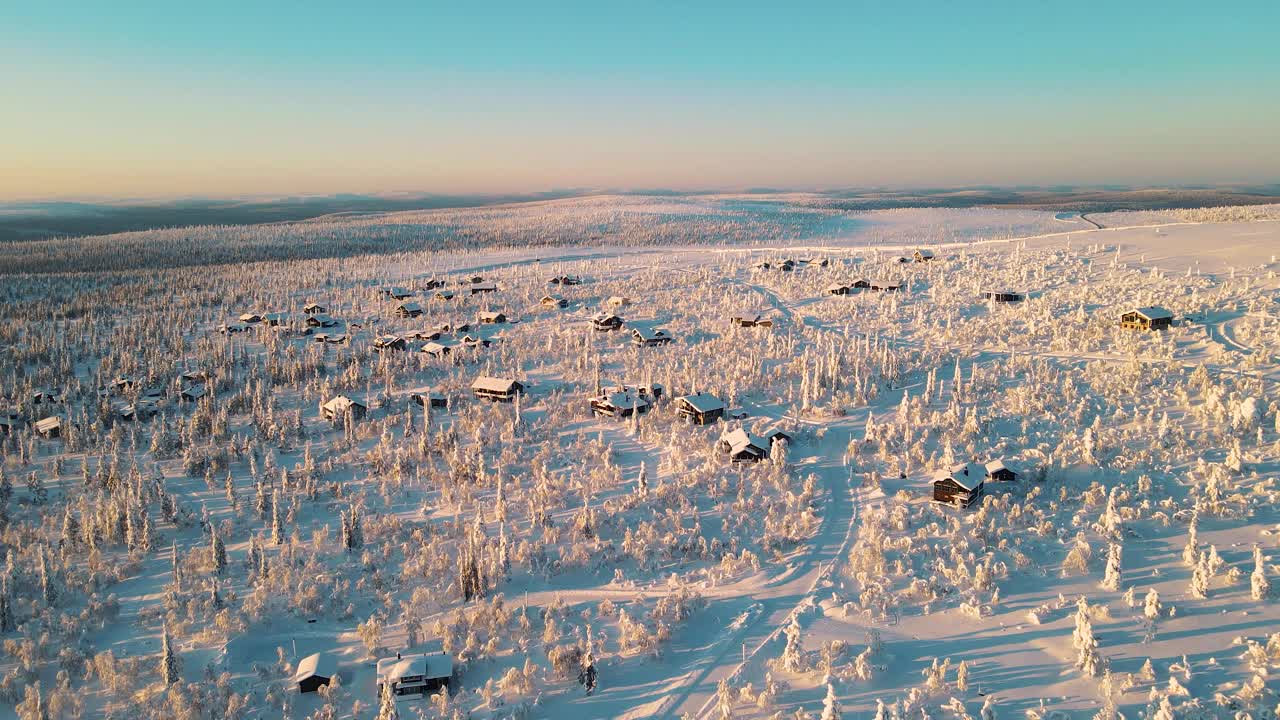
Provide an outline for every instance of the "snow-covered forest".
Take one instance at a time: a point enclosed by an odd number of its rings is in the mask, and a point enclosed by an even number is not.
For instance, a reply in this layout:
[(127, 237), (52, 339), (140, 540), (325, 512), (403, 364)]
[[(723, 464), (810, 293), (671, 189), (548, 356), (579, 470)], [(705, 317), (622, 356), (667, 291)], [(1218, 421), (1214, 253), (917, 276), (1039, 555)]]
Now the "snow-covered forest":
[[(1274, 718), (1280, 704), (1280, 261), (1280, 226), (1265, 208), (1171, 211), (1156, 219), (1101, 216), (1107, 228), (1038, 211), (912, 210), (849, 213), (779, 198), (589, 198), (497, 208), (380, 214), (274, 225), (183, 229), (0, 245), (0, 715), (32, 720), (67, 718), (838, 718)], [(439, 650), (454, 660), (450, 692), (397, 699), (377, 689), (377, 659)], [(1017, 477), (970, 482), (971, 506), (936, 501), (935, 481), (967, 465), (990, 473), (999, 461)], [(335, 674), (318, 693), (299, 693), (298, 661), (316, 652), (334, 658)], [(1154, 332), (1120, 327), (1122, 314), (1167, 309), (1172, 327)], [(723, 417), (692, 425), (683, 395), (722, 400)], [(517, 381), (510, 403), (476, 396), (480, 377)], [(746, 462), (723, 436), (737, 429), (761, 451)], [(592, 413), (594, 398), (624, 398), (617, 418)], [(600, 330), (599, 313), (617, 315), (620, 329)], [(661, 328), (672, 341), (645, 345), (640, 340)], [(986, 293), (1019, 292), (1021, 302), (997, 302)]]

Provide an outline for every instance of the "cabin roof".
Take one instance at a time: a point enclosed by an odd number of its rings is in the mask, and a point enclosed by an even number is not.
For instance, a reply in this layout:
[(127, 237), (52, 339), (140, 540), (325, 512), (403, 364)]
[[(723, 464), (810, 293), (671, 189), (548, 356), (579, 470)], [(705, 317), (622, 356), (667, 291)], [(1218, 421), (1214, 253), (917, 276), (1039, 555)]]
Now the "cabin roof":
[(706, 393), (696, 393), (698, 394), (688, 395), (679, 399), (696, 411), (702, 413), (711, 412), (717, 410), (725, 410), (725, 403), (717, 397)]
[(336, 675), (337, 669), (337, 661), (333, 656), (322, 652), (318, 652), (301, 659), (298, 663), (294, 678), (295, 683), (311, 677), (318, 677), (330, 679)]
[(735, 454), (750, 448), (760, 451), (758, 455), (768, 453), (769, 441), (740, 428), (722, 434), (720, 440), (730, 446), (730, 452)]
[(325, 403), (323, 407), (334, 412), (346, 412), (351, 406), (367, 407), (362, 403), (343, 395), (339, 395)]
[(665, 329), (641, 328), (633, 328), (633, 336), (641, 340), (652, 340), (671, 337), (670, 333)]
[(61, 424), (61, 420), (60, 417), (54, 416), (39, 420), (35, 424), (35, 428), (40, 432), (46, 432), (53, 429), (60, 428)]
[(985, 464), (985, 470), (988, 475), (1004, 470), (1010, 469), (1005, 464), (1002, 458), (997, 458)]
[(405, 677), (416, 676), (421, 676), (426, 679), (434, 679), (450, 677), (453, 672), (453, 661), (451, 656), (443, 653), (427, 655), (418, 655), (401, 658), (382, 658), (377, 661), (377, 675), (380, 683), (391, 683), (396, 682)]
[(939, 472), (935, 478), (935, 482), (951, 479), (963, 488), (970, 491), (974, 490), (986, 480), (986, 469), (979, 464), (970, 462), (957, 464), (946, 470)]
[(487, 376), (480, 376), (472, 383), (472, 390), (481, 390), (490, 392), (505, 393), (513, 392), (519, 383), (515, 379)]
[(1173, 314), (1168, 310), (1158, 306), (1147, 306), (1137, 308), (1131, 312), (1135, 312), (1148, 320), (1167, 319), (1173, 319)]

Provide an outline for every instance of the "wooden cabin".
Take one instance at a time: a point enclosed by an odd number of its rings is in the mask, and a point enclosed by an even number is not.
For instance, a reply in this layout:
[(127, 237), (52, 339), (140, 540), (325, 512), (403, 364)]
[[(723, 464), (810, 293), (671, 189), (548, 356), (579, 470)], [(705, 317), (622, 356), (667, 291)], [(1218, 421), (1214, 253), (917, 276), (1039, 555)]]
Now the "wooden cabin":
[(918, 263), (928, 262), (936, 258), (933, 251), (928, 249), (917, 249), (913, 255), (913, 260)]
[(347, 335), (344, 333), (318, 333), (313, 336), (313, 340), (316, 342), (326, 344), (344, 344), (347, 340)]
[(525, 392), (525, 385), (513, 379), (488, 376), (481, 376), (472, 383), (472, 390), (476, 397), (501, 402), (512, 402), (517, 395)]
[(432, 408), (440, 408), (447, 409), (448, 405), (448, 399), (444, 394), (434, 391), (413, 392), (410, 397), (413, 401), (420, 406), (428, 406)]
[(180, 401), (187, 402), (195, 402), (206, 396), (208, 392), (206, 386), (201, 384), (196, 384), (182, 390), (179, 394)]
[(338, 324), (336, 320), (326, 313), (316, 313), (311, 315), (307, 316), (305, 323), (308, 328), (322, 328), (333, 327)]
[(423, 282), (422, 285), (423, 289), (428, 290), (433, 290), (444, 287), (446, 285), (445, 281), (437, 278), (432, 278)]
[(592, 325), (595, 330), (604, 332), (617, 330), (621, 328), (624, 322), (619, 316), (611, 314), (604, 314), (602, 313), (592, 318)]
[(706, 393), (698, 392), (694, 394), (682, 397), (677, 400), (677, 411), (679, 416), (699, 425), (705, 425), (715, 422), (724, 416), (726, 407), (723, 401), (716, 397)]
[(898, 280), (892, 280), (883, 279), (879, 280), (873, 280), (869, 282), (869, 288), (875, 291), (888, 292), (893, 292), (901, 290), (903, 286), (903, 282)]
[(859, 278), (854, 280), (851, 284), (851, 289), (869, 289), (871, 286), (871, 282), (864, 278)]
[(484, 293), (489, 293), (496, 292), (498, 289), (496, 284), (492, 282), (474, 282), (468, 286), (469, 292), (473, 295)]
[(22, 425), (22, 421), (21, 416), (18, 412), (10, 410), (0, 411), (0, 434), (7, 435), (13, 435)]
[(408, 336), (411, 339), (423, 341), (432, 341), (437, 340), (442, 337), (442, 333), (436, 330), (424, 329), (409, 333)]
[(383, 287), (380, 291), (384, 296), (397, 300), (404, 300), (413, 295), (413, 292), (405, 288), (397, 286)]
[(1136, 309), (1122, 314), (1120, 324), (1122, 328), (1153, 331), (1166, 329), (1172, 326), (1173, 314), (1169, 311), (1159, 306), (1149, 306)]
[(41, 419), (33, 425), (37, 433), (46, 438), (56, 438), (60, 437), (62, 430), (62, 422), (60, 417), (54, 416)]
[(448, 692), (451, 684), (454, 670), (452, 657), (441, 652), (437, 653), (402, 657), (398, 654), (394, 657), (379, 659), (376, 664), (377, 678), (377, 691), (381, 697), (385, 687), (389, 687), (391, 695), (396, 698), (407, 696), (423, 696), (441, 691)]
[(327, 313), (328, 309), (324, 306), (313, 302), (304, 306), (303, 311), (304, 314), (309, 315)]
[(438, 290), (434, 295), (435, 300), (447, 301), (452, 299), (455, 295), (453, 291), (447, 290)]
[(58, 402), (59, 397), (57, 393), (51, 390), (42, 389), (31, 392), (31, 403), (36, 405), (49, 403), (50, 404)]
[(826, 292), (831, 295), (838, 296), (844, 296), (850, 294), (852, 289), (850, 285), (842, 283), (833, 283), (827, 287)]
[(262, 315), (263, 321), (268, 327), (280, 327), (288, 325), (292, 320), (292, 314), (287, 312), (272, 312)]
[(323, 418), (331, 422), (336, 422), (348, 416), (357, 421), (363, 419), (367, 413), (367, 406), (344, 395), (338, 395), (321, 406), (321, 413)]
[(250, 329), (250, 325), (246, 323), (237, 321), (232, 323), (225, 323), (219, 326), (218, 331), (222, 334), (235, 334), (242, 333)]
[(984, 484), (986, 477), (986, 471), (984, 467), (975, 463), (960, 463), (947, 470), (938, 473), (933, 483), (933, 497), (935, 501), (967, 507), (971, 506), (980, 499), (984, 492)]
[(375, 339), (373, 343), (373, 349), (379, 352), (391, 350), (392, 351), (402, 351), (407, 349), (407, 341), (402, 337), (391, 335), (384, 335)]
[(743, 429), (739, 428), (723, 434), (716, 445), (722, 452), (727, 453), (733, 462), (757, 462), (768, 458), (771, 447), (770, 442)]
[(1009, 303), (1020, 302), (1025, 299), (1025, 295), (1019, 292), (1010, 290), (988, 290), (983, 293), (984, 299), (998, 303)]
[(405, 318), (415, 318), (422, 315), (424, 311), (419, 303), (415, 302), (405, 302), (397, 306), (395, 312), (398, 317)]
[(1017, 473), (1005, 465), (1003, 459), (995, 459), (985, 464), (986, 479), (995, 482), (1009, 482), (1016, 481), (1019, 477)]
[(238, 316), (238, 321), (247, 324), (253, 324), (261, 322), (263, 318), (261, 315), (254, 313), (244, 313)]
[(773, 325), (773, 319), (759, 314), (754, 315), (746, 315), (732, 316), (730, 319), (731, 324), (738, 327), (747, 328), (761, 327), (770, 329)]
[(479, 321), (484, 324), (503, 324), (508, 322), (507, 316), (501, 312), (486, 311), (479, 314)]
[(589, 405), (594, 415), (621, 418), (627, 418), (633, 415), (647, 413), (651, 406), (649, 400), (625, 386), (607, 389), (600, 395), (591, 399)]
[(553, 277), (549, 280), (549, 284), (553, 284), (565, 286), (571, 286), (580, 285), (582, 281), (581, 281), (580, 277), (573, 275), (561, 275)]
[(781, 442), (789, 443), (794, 439), (792, 434), (779, 428), (775, 427), (767, 430), (760, 436), (772, 446), (774, 443)]
[(329, 686), (333, 678), (337, 676), (337, 662), (331, 655), (324, 653), (316, 653), (299, 660), (293, 679), (297, 684), (300, 693), (316, 692), (321, 686)]
[(433, 341), (424, 345), (419, 351), (431, 357), (440, 358), (447, 356), (457, 347), (454, 343), (438, 341)]
[(546, 295), (541, 298), (540, 303), (543, 307), (554, 308), (564, 308), (568, 306), (568, 301), (562, 297)]
[(635, 328), (632, 333), (632, 344), (636, 346), (641, 347), (664, 345), (672, 342), (673, 338), (667, 330), (661, 329)]

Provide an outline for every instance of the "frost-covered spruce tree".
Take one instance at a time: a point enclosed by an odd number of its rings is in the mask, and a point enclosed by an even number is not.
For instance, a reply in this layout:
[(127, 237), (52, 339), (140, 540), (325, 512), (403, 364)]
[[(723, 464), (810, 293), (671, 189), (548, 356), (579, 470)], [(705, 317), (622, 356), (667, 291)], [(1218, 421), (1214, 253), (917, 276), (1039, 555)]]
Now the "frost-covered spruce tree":
[(160, 673), (163, 681), (166, 685), (172, 685), (180, 681), (180, 660), (173, 650), (166, 623), (162, 628)]
[(1255, 567), (1251, 575), (1251, 592), (1253, 600), (1262, 601), (1269, 597), (1271, 590), (1270, 582), (1266, 574), (1266, 559), (1260, 547), (1255, 544), (1254, 551), (1254, 561)]
[(1098, 651), (1098, 644), (1092, 629), (1089, 606), (1086, 598), (1082, 597), (1077, 602), (1077, 612), (1075, 616), (1075, 629), (1073, 633), (1073, 646), (1078, 652), (1076, 667), (1083, 671), (1087, 676), (1096, 676), (1100, 670), (1101, 660)]
[(962, 692), (967, 691), (969, 684), (969, 668), (967, 662), (962, 660), (957, 667), (956, 682), (956, 689)]
[(1194, 567), (1199, 563), (1200, 555), (1198, 540), (1198, 525), (1199, 509), (1193, 510), (1190, 522), (1188, 526), (1188, 539), (1183, 552), (1183, 561), (1186, 566), (1190, 567)]
[(225, 545), (216, 529), (211, 529), (211, 551), (213, 563), (213, 570), (216, 575), (220, 575), (224, 573), (227, 567), (227, 554)]
[(399, 720), (399, 716), (397, 706), (394, 695), (392, 693), (390, 683), (384, 683), (382, 689), (380, 707), (375, 720)]
[(648, 497), (649, 487), (646, 465), (642, 460), (639, 472), (636, 487), (636, 495), (642, 499)]
[(1208, 553), (1202, 553), (1199, 562), (1194, 566), (1190, 581), (1190, 592), (1193, 597), (1200, 599), (1204, 599), (1208, 597), (1209, 587), (1211, 577), (1210, 564), (1210, 559)]
[(802, 631), (798, 617), (793, 614), (789, 624), (784, 630), (786, 640), (782, 656), (782, 661), (784, 668), (791, 672), (803, 672), (806, 668), (805, 657), (802, 644)]
[(1108, 549), (1107, 561), (1104, 572), (1104, 576), (1101, 585), (1102, 588), (1113, 591), (1119, 591), (1121, 584), (1121, 557), (1122, 551), (1121, 546), (1117, 543), (1112, 543)]
[(842, 716), (840, 706), (836, 697), (833, 685), (828, 682), (826, 695), (824, 699), (823, 711), (821, 716), (821, 720), (841, 720)]
[(271, 497), (270, 507), (271, 523), (271, 537), (273, 544), (283, 544), (284, 540), (284, 534), (281, 516), (279, 506), (279, 490), (273, 490)]
[(996, 703), (994, 696), (987, 695), (984, 700), (983, 704), (980, 709), (980, 720), (997, 720)]
[(7, 633), (16, 630), (16, 623), (13, 610), (12, 599), (12, 594), (10, 583), (9, 574), (5, 573), (0, 579), (0, 633)]
[(39, 550), (39, 579), (43, 598), (46, 605), (52, 606), (56, 603), (58, 596), (58, 590), (53, 574), (48, 565), (47, 555), (45, 550), (42, 545)]

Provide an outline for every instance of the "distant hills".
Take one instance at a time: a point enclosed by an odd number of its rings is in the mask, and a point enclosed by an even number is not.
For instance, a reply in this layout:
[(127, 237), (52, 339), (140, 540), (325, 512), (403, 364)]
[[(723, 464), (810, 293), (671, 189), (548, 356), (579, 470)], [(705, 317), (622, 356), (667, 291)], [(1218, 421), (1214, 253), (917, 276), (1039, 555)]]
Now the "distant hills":
[[(627, 191), (568, 189), (526, 194), (483, 194), (461, 195), (423, 194), (382, 196), (349, 194), (239, 199), (194, 198), (170, 201), (98, 203), (78, 202), (43, 202), (0, 204), (0, 242), (97, 235), (139, 230), (217, 225), (244, 225), (301, 221), (328, 215), (477, 207), (594, 195), (603, 193), (663, 197), (721, 194), (723, 190), (685, 191), (653, 188)], [(851, 211), (916, 207), (987, 207), (1104, 212), (1123, 210), (1150, 210), (1280, 203), (1280, 185), (1200, 187), (992, 187), (897, 189), (853, 189), (808, 191), (798, 205)], [(738, 194), (773, 194), (789, 192), (779, 188), (755, 188)]]

